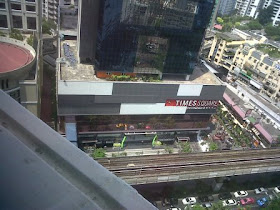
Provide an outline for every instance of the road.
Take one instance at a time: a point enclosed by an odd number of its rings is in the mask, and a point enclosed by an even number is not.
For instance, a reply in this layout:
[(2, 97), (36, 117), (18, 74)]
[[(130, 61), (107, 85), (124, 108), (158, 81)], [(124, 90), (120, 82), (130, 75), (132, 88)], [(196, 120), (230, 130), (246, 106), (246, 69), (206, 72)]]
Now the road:
[[(273, 195), (275, 199), (276, 197), (280, 198), (280, 197), (279, 193), (278, 195), (274, 192), (273, 188), (265, 188), (268, 190), (267, 194), (261, 193), (263, 194), (256, 195), (258, 194), (255, 194), (254, 190), (247, 190), (248, 194), (249, 195), (243, 198), (249, 198), (250, 197), (255, 199), (255, 201), (256, 201), (261, 198), (266, 197), (266, 199), (269, 195)], [(159, 210), (164, 210), (170, 208), (170, 206), (167, 206), (163, 207), (161, 201), (155, 201), (157, 205), (157, 208), (161, 209)], [(175, 207), (179, 207), (182, 210), (187, 206), (183, 204), (182, 201), (183, 198), (179, 198), (181, 199), (178, 199), (178, 205), (174, 205)], [(211, 202), (214, 203), (215, 203), (220, 201), (218, 197), (218, 194), (213, 194), (214, 201)], [(259, 209), (260, 209), (257, 204), (252, 204), (254, 205), (248, 205), (250, 206), (252, 210)], [(239, 204), (238, 206), (231, 207), (228, 209), (238, 210), (241, 205)], [(233, 192), (231, 192), (232, 198), (238, 201), (240, 201), (242, 198), (234, 198)], [(199, 205), (204, 204), (198, 202)], [(195, 195), (194, 198), (195, 196), (197, 200), (197, 198)], [(244, 190), (243, 188), (242, 190)]]

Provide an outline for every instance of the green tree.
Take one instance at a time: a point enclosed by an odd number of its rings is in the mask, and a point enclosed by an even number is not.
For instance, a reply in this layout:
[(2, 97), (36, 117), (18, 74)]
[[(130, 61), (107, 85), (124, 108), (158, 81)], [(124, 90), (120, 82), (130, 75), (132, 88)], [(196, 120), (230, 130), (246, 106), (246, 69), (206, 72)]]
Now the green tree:
[(12, 29), (10, 34), (10, 38), (16, 39), (22, 41), (23, 41), (23, 37), (20, 31), (16, 29)]
[(51, 20), (49, 20), (43, 19), (42, 24), (42, 33), (49, 34), (51, 34), (51, 29), (55, 29), (54, 30), (56, 29), (56, 24)]
[(7, 35), (1, 31), (0, 32), (0, 36), (6, 37), (5, 36)]
[(164, 150), (165, 148), (165, 150), (168, 154), (172, 154), (173, 152), (173, 148), (169, 146), (165, 146)]
[(273, 7), (272, 5), (264, 9), (261, 9), (258, 16), (258, 21), (259, 19), (260, 24), (265, 25), (273, 21), (271, 19), (273, 12)]
[(218, 147), (217, 143), (213, 142), (211, 142), (209, 146), (209, 149), (210, 151), (214, 151), (218, 149)]
[(268, 210), (276, 210), (280, 209), (280, 198), (279, 198), (272, 200), (269, 204), (265, 209)]
[(217, 23), (222, 24), (224, 23), (224, 21), (221, 17), (217, 17)]
[(252, 20), (254, 21), (250, 21), (247, 25), (250, 30), (261, 30), (263, 28), (261, 24), (260, 24), (258, 20)]
[(95, 149), (93, 153), (91, 155), (94, 159), (99, 158), (107, 157), (106, 156), (106, 150), (102, 148), (99, 148)]
[(211, 210), (227, 210), (227, 208), (223, 206), (222, 201), (218, 201), (220, 202), (214, 203), (213, 204), (211, 208)]
[(185, 143), (181, 143), (182, 152), (187, 153), (191, 153), (192, 151), (191, 147), (189, 142), (183, 142)]
[(205, 208), (197, 204), (191, 208), (193, 209), (191, 210), (205, 210)]
[(27, 38), (27, 42), (30, 46), (34, 46), (33, 45), (34, 36), (33, 35), (29, 35), (31, 36)]

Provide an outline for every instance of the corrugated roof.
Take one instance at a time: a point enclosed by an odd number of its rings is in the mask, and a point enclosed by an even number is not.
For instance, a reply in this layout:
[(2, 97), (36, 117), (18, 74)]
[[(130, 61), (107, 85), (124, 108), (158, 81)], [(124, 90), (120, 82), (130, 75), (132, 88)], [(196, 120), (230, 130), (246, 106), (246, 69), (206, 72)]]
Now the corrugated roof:
[(273, 139), (269, 133), (258, 123), (259, 124), (255, 124), (254, 126), (265, 138), (269, 143), (272, 143)]
[(268, 57), (266, 57), (263, 59), (263, 63), (267, 64), (268, 66), (272, 66), (273, 65), (273, 61)]
[(252, 57), (257, 58), (259, 61), (261, 57), (261, 54), (259, 52), (255, 51), (252, 52)]

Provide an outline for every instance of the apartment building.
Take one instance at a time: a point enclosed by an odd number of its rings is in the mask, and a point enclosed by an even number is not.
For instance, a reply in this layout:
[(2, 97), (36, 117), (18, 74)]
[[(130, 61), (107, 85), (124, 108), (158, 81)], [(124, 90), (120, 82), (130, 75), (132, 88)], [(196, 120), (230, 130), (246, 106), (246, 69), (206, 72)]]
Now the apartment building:
[(241, 15), (242, 16), (247, 16), (255, 18), (257, 17), (259, 8), (262, 6), (262, 0), (237, 0), (236, 2), (235, 9), (237, 10), (237, 14)]
[(59, 1), (57, 0), (43, 0), (43, 16), (47, 19), (53, 20), (56, 24), (58, 20), (58, 9)]
[(27, 32), (38, 31), (40, 30), (41, 8), (41, 1), (33, 0), (0, 0), (0, 30), (5, 30), (9, 31), (13, 28), (21, 30)]
[(229, 33), (224, 33), (216, 35), (212, 43), (212, 45), (208, 55), (208, 60), (216, 65), (224, 68), (233, 73), (238, 75), (240, 79), (249, 84), (256, 89), (256, 91), (266, 94), (270, 98), (275, 101), (279, 101), (280, 93), (279, 94), (280, 82), (280, 63), (279, 58), (275, 58), (267, 54), (268, 49), (276, 48), (268, 44), (264, 44), (266, 39), (263, 37), (258, 35), (250, 36), (250, 32), (242, 33), (238, 30), (234, 31), (241, 36), (237, 36), (237, 34)]
[(266, 8), (271, 5), (273, 6), (272, 24), (275, 26), (278, 26), (280, 22), (280, 0), (265, 0), (264, 5), (263, 3), (263, 8)]
[(218, 10), (218, 14), (222, 15), (222, 16), (231, 14), (234, 11), (236, 3), (236, 0), (223, 0), (221, 1), (220, 2), (219, 8)]

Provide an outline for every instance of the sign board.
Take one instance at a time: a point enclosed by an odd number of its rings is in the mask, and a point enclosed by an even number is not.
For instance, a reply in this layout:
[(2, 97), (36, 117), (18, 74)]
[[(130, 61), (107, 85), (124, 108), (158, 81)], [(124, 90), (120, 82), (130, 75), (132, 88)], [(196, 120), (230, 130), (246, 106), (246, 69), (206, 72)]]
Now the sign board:
[(165, 106), (185, 107), (188, 107), (188, 109), (216, 109), (217, 105), (218, 107), (219, 101), (217, 100), (192, 100), (174, 99), (168, 99), (170, 100), (166, 100)]

